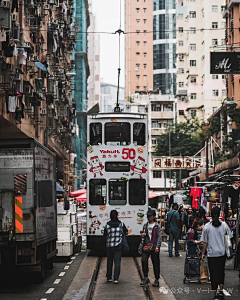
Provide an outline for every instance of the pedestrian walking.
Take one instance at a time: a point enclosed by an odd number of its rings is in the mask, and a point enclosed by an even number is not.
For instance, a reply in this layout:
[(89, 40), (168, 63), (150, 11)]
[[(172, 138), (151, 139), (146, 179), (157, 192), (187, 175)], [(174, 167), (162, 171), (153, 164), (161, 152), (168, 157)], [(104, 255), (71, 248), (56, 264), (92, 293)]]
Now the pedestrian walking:
[[(225, 274), (226, 248), (225, 247), (225, 235), (229, 235), (230, 238), (232, 238), (232, 234), (229, 228), (226, 223), (219, 220), (220, 214), (220, 210), (218, 207), (214, 207), (211, 211), (212, 221), (206, 224), (203, 229), (201, 240), (203, 242), (202, 257), (203, 262), (205, 258), (205, 252), (207, 249), (208, 266), (209, 266), (211, 285), (214, 292), (214, 299), (224, 299), (223, 289)], [(218, 286), (220, 287), (220, 291), (218, 293)]]
[(173, 207), (173, 210), (169, 211), (167, 215), (167, 219), (169, 226), (169, 241), (168, 245), (169, 257), (171, 257), (173, 256), (172, 252), (173, 248), (173, 240), (175, 240), (175, 256), (177, 257), (181, 256), (179, 254), (179, 244), (180, 226), (181, 226), (180, 222), (180, 218), (178, 210), (178, 204), (176, 203), (174, 203), (172, 209)]
[(142, 268), (144, 276), (143, 280), (141, 281), (140, 286), (144, 286), (151, 282), (148, 277), (149, 268), (148, 263), (149, 256), (151, 256), (155, 278), (155, 280), (152, 286), (159, 287), (160, 269), (160, 259), (159, 255), (162, 238), (162, 231), (160, 225), (156, 221), (156, 212), (153, 210), (149, 210), (147, 213), (148, 222), (144, 224), (142, 232), (142, 237), (141, 242), (139, 248), (139, 252), (142, 256)]
[(114, 283), (118, 283), (120, 272), (122, 249), (123, 234), (127, 234), (128, 230), (123, 222), (119, 221), (118, 217), (118, 213), (115, 209), (110, 212), (110, 221), (106, 223), (106, 224), (104, 228), (104, 236), (106, 237), (107, 259), (107, 272), (106, 276), (108, 282), (112, 282), (113, 261), (115, 266), (114, 269)]
[(194, 218), (195, 218), (193, 214), (193, 210), (192, 207), (189, 207), (187, 210), (187, 215), (185, 221), (186, 230), (188, 231), (192, 226), (192, 224), (194, 220)]

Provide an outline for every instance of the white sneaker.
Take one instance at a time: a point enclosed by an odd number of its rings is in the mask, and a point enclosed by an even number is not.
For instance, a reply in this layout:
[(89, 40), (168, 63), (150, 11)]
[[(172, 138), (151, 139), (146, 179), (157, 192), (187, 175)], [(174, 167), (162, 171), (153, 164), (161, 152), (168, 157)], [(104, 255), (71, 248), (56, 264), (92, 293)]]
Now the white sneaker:
[(107, 282), (112, 282), (112, 279), (107, 279)]
[(118, 284), (118, 280), (114, 280), (114, 283), (117, 284)]

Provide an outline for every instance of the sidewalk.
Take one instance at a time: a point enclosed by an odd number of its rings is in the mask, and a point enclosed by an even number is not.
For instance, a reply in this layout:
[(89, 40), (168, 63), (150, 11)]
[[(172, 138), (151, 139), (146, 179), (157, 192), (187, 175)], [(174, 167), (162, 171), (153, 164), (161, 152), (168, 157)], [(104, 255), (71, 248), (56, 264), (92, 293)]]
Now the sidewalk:
[[(167, 289), (161, 289), (160, 292), (163, 295), (174, 295), (177, 300), (188, 300), (194, 297), (194, 300), (209, 300), (213, 299), (213, 293), (211, 290), (211, 285), (208, 283), (197, 284), (193, 283), (189, 283), (183, 284), (184, 270), (185, 252), (180, 251), (181, 257), (175, 257), (169, 258), (167, 250), (167, 243), (163, 242), (162, 244), (160, 256), (161, 268), (161, 275), (169, 288)], [(238, 275), (238, 271), (234, 270), (226, 270), (225, 273), (225, 298), (231, 300), (240, 300), (240, 284)]]

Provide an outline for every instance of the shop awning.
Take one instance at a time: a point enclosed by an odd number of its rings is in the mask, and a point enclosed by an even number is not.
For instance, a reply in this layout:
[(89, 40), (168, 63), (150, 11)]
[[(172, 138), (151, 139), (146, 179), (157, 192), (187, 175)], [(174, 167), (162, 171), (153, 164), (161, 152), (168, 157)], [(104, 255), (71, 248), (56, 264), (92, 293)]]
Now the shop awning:
[(87, 200), (87, 194), (85, 193), (77, 197), (76, 198), (77, 202), (86, 202)]
[(72, 197), (76, 197), (81, 195), (85, 193), (86, 193), (86, 189), (81, 189), (70, 193), (71, 198)]
[(56, 192), (59, 193), (66, 194), (66, 192), (57, 182), (56, 184)]

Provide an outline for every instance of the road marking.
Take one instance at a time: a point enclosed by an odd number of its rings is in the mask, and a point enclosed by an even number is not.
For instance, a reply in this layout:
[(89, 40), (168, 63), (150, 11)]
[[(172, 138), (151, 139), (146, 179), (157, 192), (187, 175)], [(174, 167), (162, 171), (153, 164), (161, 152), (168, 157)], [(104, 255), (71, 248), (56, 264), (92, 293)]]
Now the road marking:
[(75, 256), (78, 256), (79, 254), (80, 253), (76, 253)]
[(69, 265), (73, 263), (73, 260), (71, 260), (71, 261), (67, 263)]
[(224, 288), (223, 291), (223, 292), (225, 296), (231, 296), (230, 292), (229, 294)]
[(47, 298), (43, 298), (40, 300), (47, 300)]
[(75, 255), (74, 257), (71, 257), (72, 260), (76, 259)]
[(65, 272), (62, 272), (58, 275), (61, 277), (65, 275)]
[(55, 288), (49, 288), (46, 292), (46, 294), (49, 294), (53, 292)]
[(62, 280), (60, 279), (56, 279), (53, 284), (60, 284), (58, 283)]
[(65, 270), (69, 269), (69, 266), (65, 266), (64, 269)]

